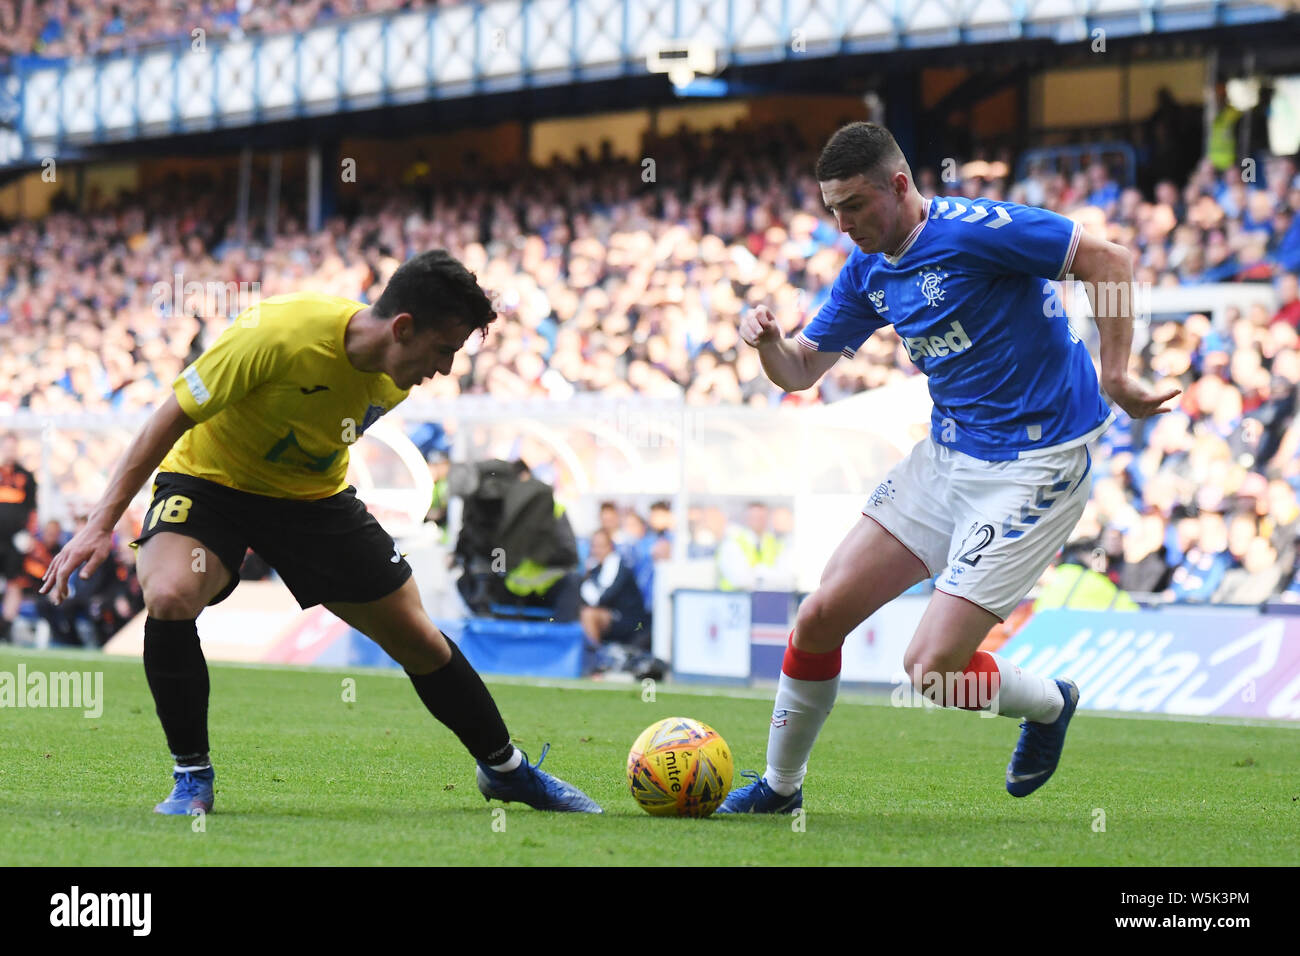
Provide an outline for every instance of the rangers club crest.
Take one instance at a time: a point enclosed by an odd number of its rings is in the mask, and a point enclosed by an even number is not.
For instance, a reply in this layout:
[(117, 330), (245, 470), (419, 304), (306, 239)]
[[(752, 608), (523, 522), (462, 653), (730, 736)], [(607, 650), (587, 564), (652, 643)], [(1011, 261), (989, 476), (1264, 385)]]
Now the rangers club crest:
[(885, 499), (894, 500), (894, 489), (892, 479), (887, 479), (878, 485), (869, 500), (870, 507), (878, 507)]
[(948, 277), (948, 273), (928, 272), (917, 273), (920, 277), (919, 287), (929, 306), (934, 306), (943, 301), (946, 293), (940, 286), (940, 282)]

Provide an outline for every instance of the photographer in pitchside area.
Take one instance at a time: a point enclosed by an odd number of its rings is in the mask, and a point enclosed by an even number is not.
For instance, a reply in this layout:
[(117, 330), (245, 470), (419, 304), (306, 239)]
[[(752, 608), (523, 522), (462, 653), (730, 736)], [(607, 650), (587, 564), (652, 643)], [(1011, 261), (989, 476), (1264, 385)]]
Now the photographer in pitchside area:
[(563, 506), (555, 502), (551, 486), (533, 477), (525, 463), (491, 460), (467, 466), (455, 466), (449, 482), (451, 494), (464, 498), (462, 526), (454, 551), (454, 566), (463, 569), (456, 587), (475, 615), (508, 615), (512, 609), (548, 609), (554, 621), (575, 621), (578, 617), (578, 557), (576, 539)]

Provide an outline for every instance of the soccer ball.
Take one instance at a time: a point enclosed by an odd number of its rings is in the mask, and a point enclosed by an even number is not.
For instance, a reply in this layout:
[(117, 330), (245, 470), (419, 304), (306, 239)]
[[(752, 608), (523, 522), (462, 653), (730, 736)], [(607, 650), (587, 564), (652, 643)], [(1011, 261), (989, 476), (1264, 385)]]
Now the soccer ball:
[(671, 717), (659, 721), (644, 730), (635, 741), (628, 756), (627, 773), (631, 794), (638, 804), (651, 815), (701, 817), (709, 816), (721, 804), (730, 789), (733, 772), (733, 759), (728, 746), (718, 733), (706, 724), (685, 717)]

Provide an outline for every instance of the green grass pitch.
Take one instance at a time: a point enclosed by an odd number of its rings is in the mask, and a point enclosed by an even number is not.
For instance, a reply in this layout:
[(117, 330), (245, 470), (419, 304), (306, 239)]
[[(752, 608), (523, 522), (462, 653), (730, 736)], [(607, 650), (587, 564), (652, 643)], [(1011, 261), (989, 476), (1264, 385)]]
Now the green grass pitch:
[[(0, 865), (323, 865), (570, 864), (1235, 865), (1293, 865), (1300, 856), (1300, 727), (1116, 718), (1081, 713), (1072, 726), (1061, 768), (1047, 787), (1021, 801), (1005, 794), (1002, 774), (1017, 737), (1016, 722), (945, 711), (888, 707), (844, 694), (813, 755), (801, 831), (789, 817), (657, 819), (642, 813), (627, 793), (623, 768), (637, 732), (659, 718), (684, 714), (710, 723), (730, 742), (738, 768), (762, 768), (771, 699), (761, 692), (737, 695), (660, 684), (655, 702), (642, 701), (641, 686), (551, 685), (488, 681), (518, 744), (535, 758), (547, 740), (553, 747), (543, 767), (581, 787), (606, 807), (604, 816), (555, 815), (484, 801), (474, 785), (473, 764), (452, 735), (428, 715), (401, 672), (279, 669), (212, 665), (211, 727), (217, 778), (216, 807), (196, 833), (192, 819), (159, 817), (150, 808), (170, 790), (170, 764), (140, 663), (73, 653), (48, 654), (0, 649), (0, 671), (103, 670), (105, 704), (98, 720), (67, 709), (0, 709)], [(344, 679), (355, 679), (355, 702), (344, 702)]]

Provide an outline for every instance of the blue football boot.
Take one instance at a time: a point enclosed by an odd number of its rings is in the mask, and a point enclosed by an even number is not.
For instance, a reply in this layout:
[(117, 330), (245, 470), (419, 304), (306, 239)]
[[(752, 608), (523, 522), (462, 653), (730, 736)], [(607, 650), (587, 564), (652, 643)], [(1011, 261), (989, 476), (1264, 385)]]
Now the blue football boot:
[(201, 770), (187, 771), (174, 770), (173, 775), (175, 785), (170, 795), (162, 802), (155, 806), (154, 812), (169, 815), (195, 815), (211, 812), (214, 801), (214, 788), (215, 776), (214, 769), (210, 766)]
[(751, 771), (741, 771), (741, 776), (754, 781), (741, 788), (732, 790), (715, 813), (720, 814), (759, 813), (771, 814), (789, 814), (802, 807), (802, 786), (791, 795), (780, 795), (770, 788), (757, 772)]
[(1035, 791), (1050, 779), (1059, 762), (1068, 725), (1077, 707), (1079, 692), (1077, 685), (1070, 680), (1055, 680), (1065, 701), (1060, 715), (1050, 723), (1039, 723), (1026, 720), (1020, 724), (1021, 735), (1006, 773), (1006, 789), (1013, 797), (1024, 797)]
[(521, 751), (522, 762), (511, 772), (496, 772), (481, 762), (477, 764), (476, 778), (479, 790), (487, 800), (497, 799), (506, 802), (521, 802), (535, 809), (564, 812), (594, 813), (598, 814), (604, 812), (599, 805), (579, 789), (539, 769), (549, 749), (549, 742), (544, 748), (536, 764), (529, 764), (527, 755)]

